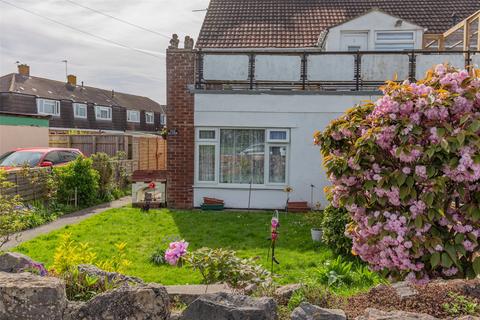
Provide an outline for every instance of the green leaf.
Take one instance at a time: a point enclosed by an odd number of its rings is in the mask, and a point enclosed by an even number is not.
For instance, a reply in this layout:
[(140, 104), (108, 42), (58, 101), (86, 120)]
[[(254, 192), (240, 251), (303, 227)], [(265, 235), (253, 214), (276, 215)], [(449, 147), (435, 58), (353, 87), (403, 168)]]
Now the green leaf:
[(451, 260), (457, 265), (458, 263), (457, 253), (455, 247), (449, 244), (445, 245), (445, 250), (448, 254)]
[(432, 192), (428, 192), (425, 197), (425, 201), (428, 206), (431, 207), (433, 203), (434, 199), (434, 194)]
[(421, 216), (419, 214), (415, 219), (415, 227), (419, 229), (422, 228), (423, 224), (423, 220)]
[(410, 188), (412, 188), (415, 183), (415, 181), (413, 177), (411, 176), (410, 175), (407, 179), (407, 186)]
[(400, 189), (400, 193), (399, 193), (401, 201), (402, 200), (404, 200), (410, 193), (410, 188), (407, 186), (402, 186)]
[(439, 137), (443, 137), (444, 136), (446, 131), (445, 128), (437, 128), (437, 134)]
[(435, 268), (438, 264), (439, 266), (440, 260), (440, 253), (438, 252), (434, 252), (436, 253), (433, 253), (430, 259), (430, 263), (432, 268)]
[(471, 115), (467, 114), (463, 116), (462, 117), (460, 120), (460, 125), (464, 124), (469, 118), (470, 116)]
[(450, 258), (448, 254), (446, 253), (442, 253), (441, 256), (441, 265), (446, 268), (450, 268), (452, 266), (453, 262)]
[(463, 131), (461, 132), (457, 135), (457, 141), (459, 142), (460, 146), (463, 146), (465, 139), (465, 134)]
[(477, 276), (480, 275), (480, 256), (479, 256), (475, 258), (472, 264), (473, 268), (474, 271)]
[(407, 178), (407, 175), (403, 174), (405, 173), (400, 173), (398, 179), (397, 178), (397, 183), (398, 187), (402, 186), (405, 182)]
[(464, 235), (459, 233), (459, 235), (458, 233), (455, 237), (455, 243), (458, 244), (462, 243), (463, 242), (465, 237)]
[(427, 174), (428, 178), (432, 178), (436, 173), (436, 169), (432, 166), (429, 166), (427, 169)]
[(478, 120), (473, 121), (468, 127), (468, 130), (473, 133), (476, 133), (480, 128), (480, 121)]
[(440, 144), (443, 149), (448, 152), (450, 151), (450, 148), (448, 143), (447, 140), (443, 139), (442, 139)]

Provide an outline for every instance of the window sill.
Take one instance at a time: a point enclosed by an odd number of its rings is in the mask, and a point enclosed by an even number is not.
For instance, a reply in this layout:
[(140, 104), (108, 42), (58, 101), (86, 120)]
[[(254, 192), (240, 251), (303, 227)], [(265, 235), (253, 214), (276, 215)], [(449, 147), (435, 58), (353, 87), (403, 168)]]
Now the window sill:
[[(208, 184), (203, 184), (197, 183), (193, 185), (194, 190), (195, 189), (229, 189), (244, 190), (248, 190), (250, 187), (250, 185), (235, 184), (229, 185), (231, 184), (214, 184), (216, 183)], [(252, 185), (252, 190), (276, 190), (283, 191), (283, 189), (287, 186), (285, 185)]]

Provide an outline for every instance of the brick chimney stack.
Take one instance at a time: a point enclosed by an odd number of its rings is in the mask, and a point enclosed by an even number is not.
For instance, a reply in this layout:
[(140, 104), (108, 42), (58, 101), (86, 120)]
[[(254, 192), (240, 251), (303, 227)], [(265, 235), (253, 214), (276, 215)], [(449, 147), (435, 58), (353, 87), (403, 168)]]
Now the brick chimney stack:
[(28, 77), (30, 76), (30, 67), (26, 64), (19, 64), (18, 67), (18, 73), (23, 76)]
[(68, 84), (75, 87), (77, 84), (77, 77), (74, 75), (70, 75), (72, 74), (68, 75), (67, 76), (67, 84)]
[(189, 90), (188, 86), (195, 84), (195, 71), (196, 51), (193, 47), (193, 40), (189, 36), (185, 40), (185, 48), (178, 48), (179, 41), (177, 35), (173, 35), (169, 48), (167, 50), (166, 62), (167, 78), (167, 109), (168, 129), (170, 133), (167, 139), (167, 200), (169, 207), (180, 209), (189, 209), (193, 207), (194, 161), (195, 138), (194, 129), (194, 94)]

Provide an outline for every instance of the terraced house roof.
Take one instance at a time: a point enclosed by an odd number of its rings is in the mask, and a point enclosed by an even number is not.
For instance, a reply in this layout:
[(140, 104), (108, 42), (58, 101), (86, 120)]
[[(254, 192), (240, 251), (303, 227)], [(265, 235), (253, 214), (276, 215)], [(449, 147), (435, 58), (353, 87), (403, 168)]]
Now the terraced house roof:
[(454, 25), (480, 9), (480, 0), (211, 0), (197, 43), (197, 48), (277, 48), (316, 47), (320, 37), (327, 29), (362, 15), (373, 9), (378, 9), (386, 13), (416, 24), (425, 28), (427, 34), (437, 34), (445, 32)]

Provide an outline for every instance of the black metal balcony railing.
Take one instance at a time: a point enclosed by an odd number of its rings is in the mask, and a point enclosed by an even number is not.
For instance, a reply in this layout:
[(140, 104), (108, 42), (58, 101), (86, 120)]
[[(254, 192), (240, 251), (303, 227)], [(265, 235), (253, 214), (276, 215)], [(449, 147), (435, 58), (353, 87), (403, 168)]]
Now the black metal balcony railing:
[[(453, 65), (459, 68), (470, 68), (475, 64), (480, 64), (480, 51), (430, 51), (422, 50), (400, 51), (384, 51), (328, 52), (312, 50), (259, 50), (255, 51), (249, 50), (234, 49), (230, 50), (200, 50), (197, 54), (197, 71), (196, 88), (200, 90), (297, 90), (320, 91), (368, 91), (375, 90), (387, 80), (394, 80), (394, 74), (401, 73), (406, 77), (396, 79), (401, 82), (406, 78), (413, 81), (424, 76), (418, 70), (426, 70), (438, 63), (448, 62), (452, 59), (457, 61), (462, 60), (463, 64)], [(224, 80), (220, 78), (208, 79), (204, 77), (205, 67), (204, 63), (207, 56), (211, 58), (217, 56), (234, 56), (243, 57), (248, 56), (248, 65), (244, 63), (243, 67), (248, 68), (248, 75), (247, 79)], [(268, 56), (274, 57), (288, 56), (301, 61), (298, 72), (298, 80), (257, 79), (256, 74), (257, 57)], [(309, 75), (309, 60), (319, 56), (337, 56), (340, 64), (342, 64), (342, 57), (350, 56), (354, 59), (350, 65), (342, 66), (328, 63), (316, 68), (317, 73), (328, 69), (330, 74), (338, 67), (351, 69), (344, 80), (314, 79)], [(364, 74), (370, 71), (382, 71), (389, 75), (378, 79)], [(419, 60), (423, 60), (427, 56), (431, 56), (425, 60), (431, 59), (437, 62), (426, 66), (418, 66)], [(386, 59), (387, 64), (382, 66), (375, 64), (376, 59)], [(398, 70), (393, 66), (389, 65), (387, 61), (396, 61)], [(386, 70), (366, 70), (366, 68), (374, 68)], [(369, 66), (365, 66), (366, 60), (370, 60)], [(218, 66), (209, 67), (213, 69)]]

